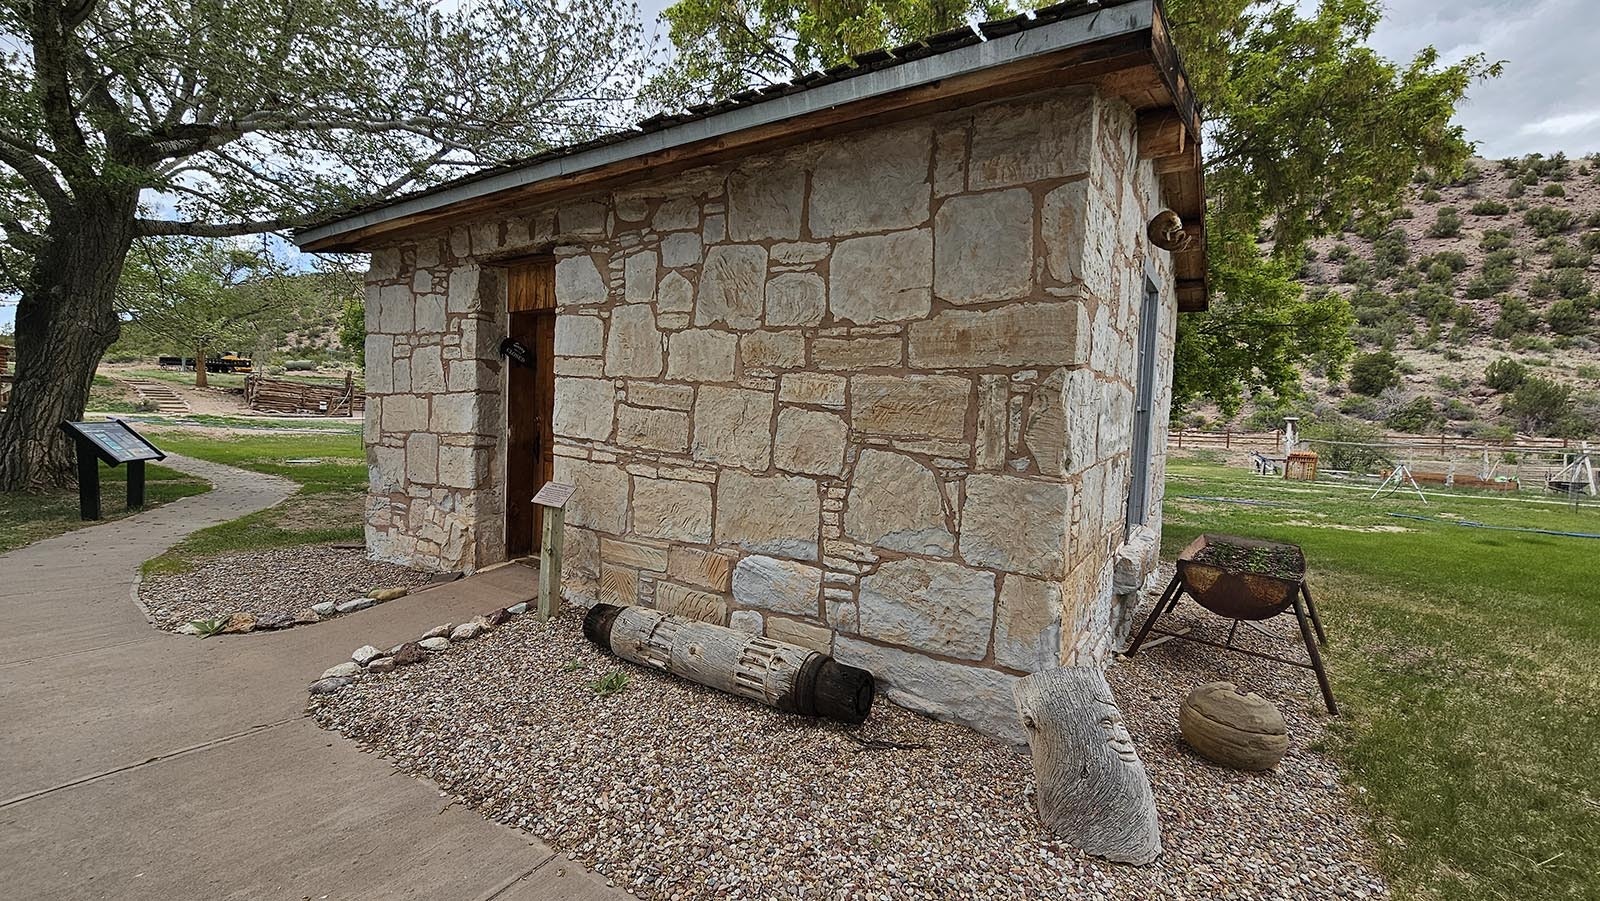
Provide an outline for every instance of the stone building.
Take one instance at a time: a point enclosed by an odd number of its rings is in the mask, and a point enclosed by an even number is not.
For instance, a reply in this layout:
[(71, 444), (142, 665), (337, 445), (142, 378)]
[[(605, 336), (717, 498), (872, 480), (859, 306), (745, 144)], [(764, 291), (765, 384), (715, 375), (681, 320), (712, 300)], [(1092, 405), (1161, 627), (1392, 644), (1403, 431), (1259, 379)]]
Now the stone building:
[[(1106, 656), (1124, 635), (1125, 599), (1146, 578), (1156, 553), (1176, 314), (1205, 307), (1197, 114), (1154, 0), (1059, 6), (858, 58), (856, 64), (641, 124), (640, 129), (543, 155), (331, 221), (298, 235), (305, 249), (371, 252), (367, 305), (368, 549), (375, 557), (442, 570), (475, 570), (537, 549), (532, 495), (547, 478), (577, 486), (566, 516), (564, 588), (568, 599), (648, 605), (822, 649), (876, 674), (891, 699), (998, 734), (1016, 736), (1008, 685), (1017, 673)], [(502, 354), (508, 337), (528, 351), (526, 365)]]

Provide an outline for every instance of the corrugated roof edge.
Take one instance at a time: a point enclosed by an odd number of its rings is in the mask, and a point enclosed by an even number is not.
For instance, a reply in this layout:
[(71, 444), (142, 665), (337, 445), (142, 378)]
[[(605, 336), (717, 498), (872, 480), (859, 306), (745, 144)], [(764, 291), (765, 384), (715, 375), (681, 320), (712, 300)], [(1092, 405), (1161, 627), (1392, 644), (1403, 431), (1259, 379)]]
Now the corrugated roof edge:
[[(638, 125), (579, 143), (551, 149), (387, 200), (349, 209), (295, 232), (295, 242), (301, 246), (323, 245), (343, 234), (368, 228), (392, 219), (423, 214), (458, 202), (659, 150), (670, 145), (657, 139), (672, 129), (701, 124), (730, 112), (749, 109), (876, 73), (920, 62), (926, 64), (976, 45), (1111, 10), (1123, 9), (1130, 14), (1125, 32), (1152, 25), (1156, 0), (1069, 0), (1014, 17), (951, 29), (898, 48), (874, 50), (856, 57), (857, 64), (843, 64), (765, 88), (745, 90), (721, 101), (691, 106), (683, 113), (660, 114), (642, 120)], [(954, 70), (960, 72), (992, 67), (1101, 38), (1117, 32), (1090, 27), (1058, 44), (1023, 48), (1020, 44), (988, 55), (983, 65)], [(643, 144), (630, 154), (606, 154), (606, 159), (570, 166), (514, 184), (493, 184), (537, 166), (560, 163), (586, 153), (605, 150), (632, 140)], [(709, 136), (712, 130), (701, 128), (708, 133), (686, 138), (682, 144)], [(773, 121), (805, 113), (801, 111), (773, 117)], [(932, 80), (955, 73), (945, 72), (922, 80)], [(909, 80), (895, 89), (917, 83)]]

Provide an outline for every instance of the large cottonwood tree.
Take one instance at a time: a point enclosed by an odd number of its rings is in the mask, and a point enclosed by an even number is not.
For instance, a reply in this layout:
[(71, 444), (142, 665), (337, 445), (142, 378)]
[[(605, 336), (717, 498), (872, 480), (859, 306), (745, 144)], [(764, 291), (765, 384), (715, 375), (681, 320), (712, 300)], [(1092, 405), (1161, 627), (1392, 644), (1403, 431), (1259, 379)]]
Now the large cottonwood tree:
[[(1303, 366), (1320, 363), (1336, 369), (1350, 353), (1348, 304), (1336, 293), (1306, 297), (1295, 277), (1307, 240), (1335, 231), (1355, 217), (1382, 215), (1398, 205), (1411, 176), (1421, 167), (1449, 170), (1464, 161), (1472, 149), (1452, 115), (1472, 83), (1499, 70), (1478, 56), (1444, 66), (1431, 46), (1403, 65), (1384, 59), (1365, 45), (1381, 17), (1380, 0), (1322, 0), (1317, 5), (1289, 0), (1166, 0), (1165, 8), (1206, 122), (1207, 233), (1213, 295), (1211, 312), (1181, 316), (1174, 388), (1175, 405), (1206, 397), (1231, 410), (1247, 390), (1295, 394)], [(677, 56), (647, 91), (662, 106), (794, 77), (812, 68), (841, 63), (857, 52), (900, 43), (972, 18), (1005, 14), (1031, 5), (1025, 0), (891, 0), (877, 4), (853, 0), (680, 0), (665, 12)]]
[(639, 49), (635, 9), (602, 0), (497, 0), (446, 11), (425, 0), (0, 0), (0, 292), (20, 295), (16, 320), (17, 374), (9, 410), (0, 420), (0, 490), (37, 489), (71, 480), (70, 452), (56, 424), (81, 416), (99, 357), (118, 335), (117, 284), (130, 248), (136, 240), (166, 236), (223, 237), (290, 228), (329, 210), (375, 199), (589, 134), (607, 125), (631, 90)]

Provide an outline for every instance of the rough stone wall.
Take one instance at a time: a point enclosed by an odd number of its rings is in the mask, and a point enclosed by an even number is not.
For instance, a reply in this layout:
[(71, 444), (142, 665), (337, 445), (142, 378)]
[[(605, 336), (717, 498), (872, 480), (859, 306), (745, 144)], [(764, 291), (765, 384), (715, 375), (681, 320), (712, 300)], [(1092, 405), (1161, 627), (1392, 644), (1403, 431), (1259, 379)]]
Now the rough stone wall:
[(556, 478), (578, 486), (568, 509), (566, 591), (573, 600), (645, 604), (815, 647), (874, 672), (897, 701), (1001, 735), (1017, 737), (1008, 689), (1014, 674), (1107, 655), (1122, 619), (1112, 566), (1124, 544), (1139, 311), (1148, 254), (1162, 291), (1151, 526), (1159, 510), (1174, 310), (1167, 254), (1148, 248), (1143, 227), (1160, 208), (1156, 178), (1134, 155), (1134, 115), (1125, 105), (1082, 87), (1020, 98), (807, 145), (437, 236), (375, 256), (369, 299), (369, 452), (373, 484), (367, 536), (375, 554), (450, 569), (483, 566), (503, 554), (503, 378), (493, 353), (504, 325), (504, 289), (493, 260), (524, 250), (556, 254)]

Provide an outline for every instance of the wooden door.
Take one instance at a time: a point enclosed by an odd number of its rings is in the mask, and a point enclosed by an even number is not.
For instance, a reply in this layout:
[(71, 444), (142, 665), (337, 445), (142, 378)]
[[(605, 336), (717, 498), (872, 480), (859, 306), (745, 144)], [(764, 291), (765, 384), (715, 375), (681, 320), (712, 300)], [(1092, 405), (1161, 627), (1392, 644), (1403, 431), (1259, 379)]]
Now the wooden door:
[(517, 265), (508, 272), (508, 335), (528, 348), (532, 355), (528, 366), (507, 359), (507, 407), (506, 550), (509, 558), (538, 553), (541, 522), (540, 511), (531, 502), (534, 495), (553, 475), (553, 435), (555, 290), (553, 261)]

